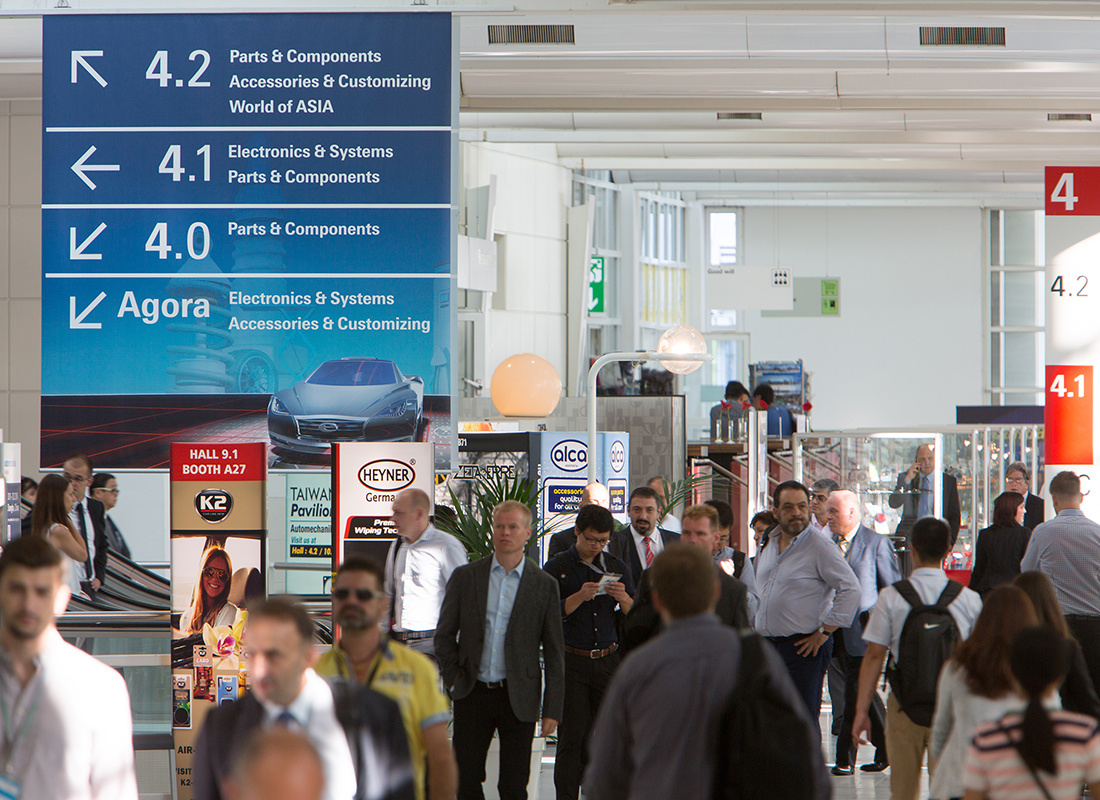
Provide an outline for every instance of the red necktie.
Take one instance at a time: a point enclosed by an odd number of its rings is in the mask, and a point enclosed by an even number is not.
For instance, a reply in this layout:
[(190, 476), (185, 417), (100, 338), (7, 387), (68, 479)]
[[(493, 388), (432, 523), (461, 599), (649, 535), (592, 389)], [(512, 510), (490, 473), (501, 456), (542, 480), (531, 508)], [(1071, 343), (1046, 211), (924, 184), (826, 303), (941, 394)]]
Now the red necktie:
[(648, 568), (652, 565), (653, 559), (653, 553), (651, 545), (651, 540), (649, 536), (643, 537), (643, 539), (645, 550), (645, 554), (646, 568)]

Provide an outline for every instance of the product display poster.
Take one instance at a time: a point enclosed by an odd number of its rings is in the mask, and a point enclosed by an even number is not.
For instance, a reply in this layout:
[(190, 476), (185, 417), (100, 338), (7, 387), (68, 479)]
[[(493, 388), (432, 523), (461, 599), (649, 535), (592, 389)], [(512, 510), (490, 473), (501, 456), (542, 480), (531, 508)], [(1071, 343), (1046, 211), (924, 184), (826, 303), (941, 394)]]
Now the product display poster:
[(21, 444), (0, 441), (0, 455), (2, 459), (3, 477), (5, 485), (5, 493), (3, 510), (7, 521), (6, 541), (10, 541), (20, 535), (22, 522), (21, 511), (22, 507), (21, 496)]
[(263, 570), (266, 559), (266, 443), (260, 442), (234, 444), (206, 443), (171, 443), (170, 479), (172, 666), (172, 721), (176, 752), (177, 798), (188, 800), (193, 796), (190, 780), (194, 740), (212, 704), (234, 700), (248, 688), (242, 648), (242, 635), (249, 602), (265, 597)]
[[(286, 558), (289, 564), (327, 566), (332, 564), (331, 532), (332, 488), (330, 475), (310, 472), (291, 472), (286, 474), (286, 497), (287, 543)], [(328, 581), (330, 574), (325, 572), (288, 570), (286, 574), (286, 591), (291, 594), (323, 594), (329, 590)]]
[(432, 501), (435, 485), (431, 446), (427, 443), (351, 443), (334, 445), (332, 469), (333, 505), (333, 571), (337, 568), (343, 559), (351, 555), (369, 557), (384, 565), (388, 550), (397, 535), (392, 519), (392, 504), (400, 492), (410, 488), (420, 488)]
[[(1045, 420), (1044, 457), (1046, 486), (1057, 473), (1069, 469), (1082, 477), (1083, 511), (1094, 519), (1100, 512), (1100, 493), (1088, 490), (1095, 484), (1095, 457), (1100, 448), (1097, 438), (1094, 368), (1100, 361), (1100, 237), (1100, 167), (1047, 167), (1045, 172), (1046, 320), (1045, 345)], [(1048, 506), (1048, 519), (1054, 509)]]
[[(73, 452), (97, 452), (97, 466), (111, 469), (168, 467), (168, 441), (267, 442), (270, 467), (326, 469), (334, 442), (429, 441), (437, 467), (449, 470), (456, 444), (451, 420), (455, 222), (453, 173), (457, 146), (455, 24), (448, 12), (417, 13), (52, 14), (43, 18), (42, 393), (42, 466), (58, 466)], [(120, 369), (104, 369), (100, 359), (74, 357), (73, 353), (110, 353)]]

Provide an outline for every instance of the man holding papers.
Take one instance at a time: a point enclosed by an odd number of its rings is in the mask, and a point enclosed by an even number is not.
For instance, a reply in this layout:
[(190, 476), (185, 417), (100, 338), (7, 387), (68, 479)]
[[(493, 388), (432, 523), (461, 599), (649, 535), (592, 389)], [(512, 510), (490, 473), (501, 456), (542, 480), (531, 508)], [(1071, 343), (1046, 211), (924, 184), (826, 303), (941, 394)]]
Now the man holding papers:
[(634, 585), (624, 561), (604, 551), (614, 529), (614, 519), (610, 511), (595, 504), (582, 507), (575, 521), (576, 544), (548, 561), (544, 569), (558, 581), (562, 605), (565, 652), (565, 685), (564, 708), (559, 728), (554, 775), (557, 800), (577, 800), (588, 753), (587, 740), (601, 701), (619, 661), (618, 642), (618, 616), (631, 610)]

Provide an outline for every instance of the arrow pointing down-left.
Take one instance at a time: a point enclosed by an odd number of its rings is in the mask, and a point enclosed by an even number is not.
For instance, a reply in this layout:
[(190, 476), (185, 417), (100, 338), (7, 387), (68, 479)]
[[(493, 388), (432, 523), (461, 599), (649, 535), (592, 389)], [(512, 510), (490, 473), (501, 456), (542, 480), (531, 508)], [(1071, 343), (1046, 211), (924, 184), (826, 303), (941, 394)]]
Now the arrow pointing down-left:
[(85, 323), (84, 321), (91, 311), (95, 309), (106, 297), (106, 292), (100, 292), (96, 298), (78, 315), (76, 309), (76, 298), (70, 295), (70, 329), (101, 329), (101, 323)]
[(106, 223), (102, 223), (81, 243), (77, 245), (77, 238), (76, 227), (70, 227), (70, 260), (102, 260), (102, 254), (85, 252), (87, 247), (107, 228)]

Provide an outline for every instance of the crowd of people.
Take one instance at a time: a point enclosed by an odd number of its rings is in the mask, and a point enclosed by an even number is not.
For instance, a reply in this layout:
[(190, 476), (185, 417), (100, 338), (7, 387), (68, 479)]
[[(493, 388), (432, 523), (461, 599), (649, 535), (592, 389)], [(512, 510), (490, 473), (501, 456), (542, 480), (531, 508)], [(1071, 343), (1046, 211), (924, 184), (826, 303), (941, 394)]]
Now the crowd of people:
[[(490, 743), (499, 738), (497, 789), (503, 800), (526, 798), (534, 734), (557, 735), (553, 783), (559, 800), (598, 800), (713, 796), (733, 717), (760, 702), (811, 747), (772, 755), (805, 779), (796, 797), (828, 797), (830, 786), (819, 726), (824, 686), (834, 682), (832, 776), (853, 775), (861, 743), (873, 747), (862, 771), (888, 771), (892, 799), (918, 799), (926, 764), (930, 798), (1071, 798), (1100, 781), (1100, 526), (1083, 516), (1079, 476), (1063, 471), (1049, 485), (1056, 517), (1028, 531), (1027, 467), (1010, 465), (1008, 487), (994, 504), (994, 524), (979, 534), (972, 589), (950, 579), (942, 567), (957, 534), (953, 521), (928, 514), (929, 454), (919, 450), (912, 469), (897, 480), (912, 570), (905, 578), (892, 540), (863, 526), (860, 498), (832, 481), (780, 483), (770, 508), (750, 521), (758, 551), (751, 559), (731, 541), (732, 509), (720, 500), (686, 507), (674, 533), (664, 526), (664, 497), (653, 485), (638, 486), (627, 499), (628, 524), (619, 528), (598, 483), (587, 487), (573, 529), (556, 534), (542, 568), (530, 558), (532, 511), (520, 502), (504, 501), (491, 514), (493, 554), (469, 563), (459, 542), (432, 525), (430, 498), (418, 489), (406, 489), (394, 499), (395, 540), (384, 563), (349, 557), (332, 582), (332, 609), (339, 636), (322, 654), (308, 613), (287, 597), (250, 601), (243, 635), (250, 692), (210, 711), (199, 733), (191, 779), (195, 798), (207, 800), (276, 796), (288, 799), (482, 800)], [(25, 797), (136, 798), (128, 702), (120, 677), (61, 640), (52, 622), (73, 593), (94, 591), (95, 551), (80, 534), (77, 480), (90, 483), (91, 466), (78, 460), (38, 484), (30, 532), (0, 553), (0, 705), (4, 710), (3, 775)], [(222, 590), (232, 570), (224, 550), (213, 544), (203, 553), (203, 572), (182, 630), (227, 614)], [(65, 705), (77, 674), (96, 683), (97, 702), (76, 715)], [(58, 771), (33, 754), (41, 741), (83, 754)], [(769, 720), (758, 714), (752, 747), (766, 770)], [(891, 688), (884, 703), (879, 688), (884, 670)]]

